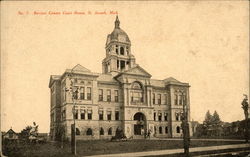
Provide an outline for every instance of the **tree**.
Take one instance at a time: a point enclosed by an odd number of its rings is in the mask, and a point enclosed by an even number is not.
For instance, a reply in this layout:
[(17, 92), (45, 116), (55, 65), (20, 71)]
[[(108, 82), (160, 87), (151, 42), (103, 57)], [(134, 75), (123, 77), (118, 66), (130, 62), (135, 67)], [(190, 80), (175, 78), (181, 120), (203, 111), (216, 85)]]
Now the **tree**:
[(32, 126), (27, 126), (21, 131), (20, 136), (20, 138), (26, 140), (28, 139), (30, 131), (32, 128)]
[(203, 124), (207, 127), (211, 125), (212, 121), (212, 115), (211, 115), (209, 110), (208, 110), (205, 116), (205, 121), (204, 119)]
[(205, 116), (205, 120), (203, 122), (203, 126), (200, 126), (200, 131), (202, 131), (203, 135), (208, 136), (220, 136), (222, 132), (222, 121), (221, 121), (218, 113), (216, 112), (218, 111), (214, 111), (213, 115), (211, 115), (209, 110), (208, 110)]
[(211, 135), (210, 131), (212, 126), (212, 117), (213, 119), (212, 115), (211, 115), (209, 110), (208, 110), (205, 116), (205, 120), (203, 121), (204, 131), (204, 132), (206, 136), (210, 136)]
[(221, 136), (222, 130), (222, 121), (221, 121), (218, 113), (216, 112), (218, 111), (214, 111), (211, 121), (211, 125), (212, 135), (215, 136)]

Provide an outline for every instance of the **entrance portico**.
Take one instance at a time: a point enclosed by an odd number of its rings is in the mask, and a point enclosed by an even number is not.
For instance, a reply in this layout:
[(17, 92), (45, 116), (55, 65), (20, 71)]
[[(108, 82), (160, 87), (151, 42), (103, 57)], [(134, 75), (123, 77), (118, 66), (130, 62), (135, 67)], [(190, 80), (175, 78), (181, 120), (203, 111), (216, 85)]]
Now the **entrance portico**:
[(145, 132), (147, 132), (146, 116), (142, 113), (141, 112), (137, 112), (134, 116), (134, 135), (141, 135), (143, 136)]

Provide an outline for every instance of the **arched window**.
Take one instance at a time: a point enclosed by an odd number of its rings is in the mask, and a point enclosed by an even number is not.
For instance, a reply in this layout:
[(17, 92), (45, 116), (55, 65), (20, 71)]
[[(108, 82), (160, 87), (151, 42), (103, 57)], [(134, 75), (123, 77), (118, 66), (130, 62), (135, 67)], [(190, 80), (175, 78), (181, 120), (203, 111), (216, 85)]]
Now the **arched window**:
[(112, 128), (109, 128), (108, 131), (108, 135), (112, 135)]
[(180, 133), (180, 128), (181, 127), (177, 126), (176, 131), (178, 133)]
[(86, 134), (88, 135), (92, 135), (93, 133), (92, 134), (92, 129), (90, 128), (88, 128)]
[(160, 125), (159, 130), (159, 134), (162, 134), (162, 127)]
[(120, 55), (124, 55), (124, 47), (121, 46), (120, 49)]
[(143, 102), (143, 89), (142, 85), (138, 82), (134, 82), (132, 85), (131, 94), (131, 102), (134, 103), (134, 104)]
[(123, 130), (121, 128), (117, 127), (115, 135), (119, 137), (122, 137), (123, 135)]
[(115, 49), (117, 55), (118, 53), (118, 45), (115, 45)]
[(165, 133), (168, 134), (168, 127), (166, 125), (165, 129)]
[(76, 130), (76, 135), (80, 135), (80, 131), (77, 127)]
[(104, 135), (104, 129), (102, 127), (100, 130), (100, 135)]

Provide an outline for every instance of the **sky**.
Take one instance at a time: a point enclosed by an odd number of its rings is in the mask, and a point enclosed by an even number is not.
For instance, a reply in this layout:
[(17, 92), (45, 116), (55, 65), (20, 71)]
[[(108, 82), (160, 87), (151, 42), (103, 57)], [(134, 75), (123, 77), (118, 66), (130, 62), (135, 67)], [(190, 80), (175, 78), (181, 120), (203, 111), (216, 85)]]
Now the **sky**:
[[(105, 44), (107, 35), (113, 31), (116, 14), (110, 14), (110, 11), (118, 12), (121, 27), (128, 35), (132, 43), (131, 50), (138, 64), (151, 74), (153, 79), (164, 79), (168, 77), (173, 77), (180, 81), (190, 83), (191, 118), (196, 121), (202, 122), (208, 109), (212, 114), (216, 109), (222, 121), (229, 122), (243, 119), (244, 115), (240, 105), (244, 94), (249, 94), (249, 1), (185, 1), (149, 2), (145, 1), (141, 2), (93, 2), (89, 1), (83, 2), (78, 1), (24, 2), (1, 2), (1, 130), (6, 131), (12, 127), (17, 133), (34, 121), (38, 124), (40, 132), (49, 132), (50, 118), (50, 91), (48, 86), (50, 75), (61, 75), (67, 69), (79, 64), (95, 72), (101, 73), (102, 68), (101, 63), (105, 55)], [(34, 12), (45, 12), (46, 15), (35, 15)], [(85, 12), (85, 15), (74, 14), (75, 11), (80, 12)], [(94, 14), (97, 12), (106, 12), (106, 14)], [(67, 15), (62, 12), (73, 12)], [(63, 14), (48, 14), (58, 12)]]

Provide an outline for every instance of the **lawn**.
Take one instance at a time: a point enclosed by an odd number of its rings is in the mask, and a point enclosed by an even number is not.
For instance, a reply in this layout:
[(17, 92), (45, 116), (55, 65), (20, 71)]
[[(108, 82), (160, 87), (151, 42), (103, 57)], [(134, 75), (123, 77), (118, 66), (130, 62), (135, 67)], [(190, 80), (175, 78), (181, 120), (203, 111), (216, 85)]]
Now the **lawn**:
[[(183, 145), (181, 140), (135, 140), (120, 142), (114, 142), (99, 140), (93, 141), (77, 141), (77, 156), (91, 155), (104, 154), (118, 153), (133, 152), (150, 151), (154, 150), (171, 149), (182, 148)], [(53, 142), (49, 142), (44, 144), (32, 144), (34, 145), (26, 144), (12, 144), (4, 147), (4, 155), (8, 155), (10, 157), (68, 157), (72, 156), (69, 143), (65, 143), (62, 149), (60, 143)], [(191, 141), (190, 147), (213, 146), (217, 145), (234, 144), (244, 143), (243, 142), (233, 141)]]

